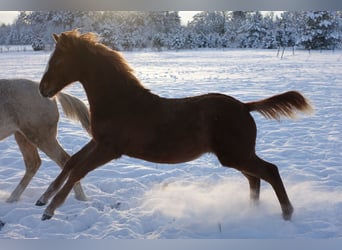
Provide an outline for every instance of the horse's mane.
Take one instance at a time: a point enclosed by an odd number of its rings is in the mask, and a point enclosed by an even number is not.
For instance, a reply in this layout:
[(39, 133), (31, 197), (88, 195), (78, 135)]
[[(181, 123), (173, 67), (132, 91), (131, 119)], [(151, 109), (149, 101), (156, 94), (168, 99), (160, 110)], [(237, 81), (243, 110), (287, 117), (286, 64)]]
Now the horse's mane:
[(143, 87), (139, 80), (133, 74), (134, 70), (129, 66), (127, 62), (124, 58), (120, 53), (116, 51), (111, 49), (103, 44), (99, 42), (99, 37), (94, 33), (90, 32), (82, 34), (76, 29), (64, 32), (60, 35), (56, 46), (62, 50), (75, 51), (79, 49), (85, 49), (94, 54), (101, 57), (106, 58), (107, 62), (118, 72), (130, 79), (136, 81), (137, 84)]

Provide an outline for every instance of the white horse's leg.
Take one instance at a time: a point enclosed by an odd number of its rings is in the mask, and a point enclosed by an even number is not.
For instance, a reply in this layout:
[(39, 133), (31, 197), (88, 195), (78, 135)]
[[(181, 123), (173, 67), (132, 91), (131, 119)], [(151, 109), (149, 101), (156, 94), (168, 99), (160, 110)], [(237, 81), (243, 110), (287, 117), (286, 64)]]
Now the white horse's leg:
[(36, 146), (35, 146), (24, 136), (21, 133), (17, 132), (15, 134), (15, 138), (21, 152), (23, 156), (25, 164), (25, 169), (26, 167), (25, 173), (23, 177), (15, 189), (7, 200), (7, 202), (13, 202), (18, 201), (21, 195), (28, 185), (33, 177), (35, 175), (39, 168), (41, 164), (41, 160), (38, 153)]

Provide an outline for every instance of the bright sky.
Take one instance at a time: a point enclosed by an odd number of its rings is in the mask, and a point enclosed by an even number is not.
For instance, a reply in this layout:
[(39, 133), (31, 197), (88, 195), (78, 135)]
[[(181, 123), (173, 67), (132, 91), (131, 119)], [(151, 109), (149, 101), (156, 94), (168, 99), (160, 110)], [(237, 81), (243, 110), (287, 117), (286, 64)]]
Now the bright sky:
[(191, 21), (193, 16), (201, 11), (179, 11), (179, 15), (181, 18), (181, 20), (182, 24), (186, 25), (189, 21)]
[(12, 23), (17, 16), (19, 12), (17, 11), (0, 11), (0, 24), (4, 24), (2, 23), (8, 24)]

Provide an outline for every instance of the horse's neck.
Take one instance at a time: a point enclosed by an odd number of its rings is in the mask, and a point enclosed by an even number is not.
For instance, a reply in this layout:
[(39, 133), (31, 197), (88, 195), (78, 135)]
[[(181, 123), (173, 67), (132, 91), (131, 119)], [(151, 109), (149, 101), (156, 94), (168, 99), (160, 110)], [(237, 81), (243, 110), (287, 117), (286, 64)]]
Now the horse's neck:
[[(156, 97), (156, 96), (149, 92), (150, 91), (141, 86), (137, 79), (131, 75), (122, 75), (114, 71), (109, 74), (99, 74), (95, 76), (89, 77), (85, 80), (81, 81), (83, 85), (87, 95), (90, 106), (91, 112), (97, 112), (99, 108), (103, 109), (107, 106), (108, 108), (109, 104), (112, 108), (122, 109), (124, 105), (130, 105), (130, 102), (139, 103), (140, 100), (145, 102), (146, 101), (151, 100)], [(100, 111), (104, 113), (104, 110)]]

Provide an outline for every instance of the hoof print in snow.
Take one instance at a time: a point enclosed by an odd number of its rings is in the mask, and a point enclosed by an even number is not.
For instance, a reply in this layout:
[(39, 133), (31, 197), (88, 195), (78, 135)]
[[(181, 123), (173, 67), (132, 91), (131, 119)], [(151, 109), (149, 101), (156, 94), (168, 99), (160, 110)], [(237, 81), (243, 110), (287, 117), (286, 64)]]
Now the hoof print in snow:
[(121, 204), (121, 202), (117, 202), (114, 206), (115, 209), (120, 210)]
[(129, 209), (129, 207), (128, 203), (124, 202), (118, 202), (114, 204), (113, 204), (110, 206), (112, 210), (113, 209), (120, 211), (124, 211)]
[(113, 209), (120, 210), (122, 203), (120, 202), (116, 202), (118, 203), (112, 204), (110, 205), (111, 209)]
[(4, 222), (0, 220), (0, 230), (5, 226), (5, 222)]

